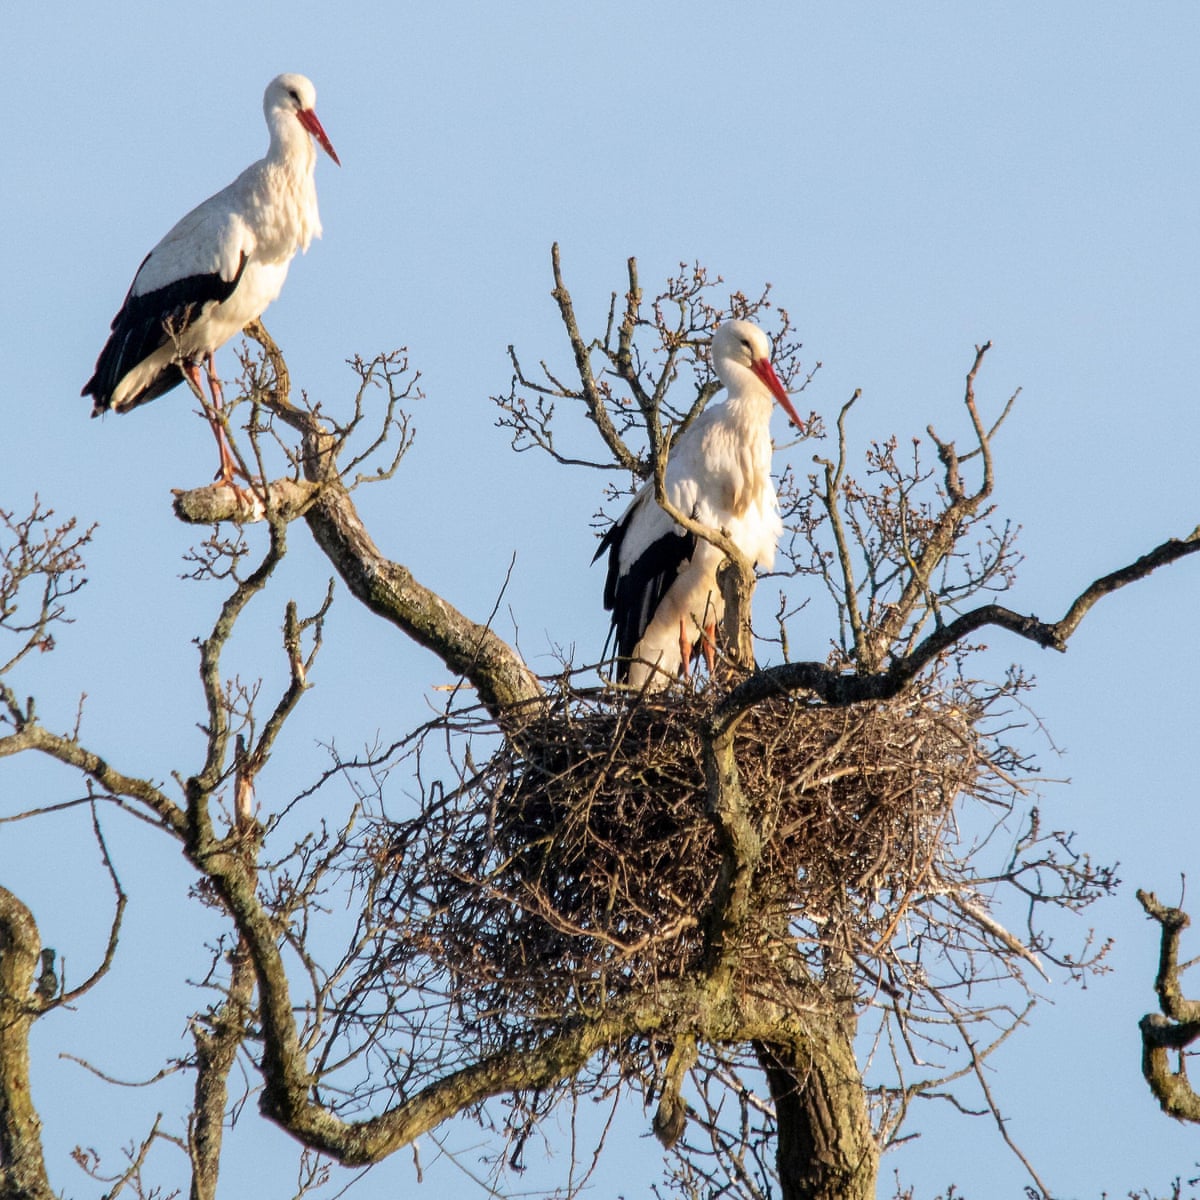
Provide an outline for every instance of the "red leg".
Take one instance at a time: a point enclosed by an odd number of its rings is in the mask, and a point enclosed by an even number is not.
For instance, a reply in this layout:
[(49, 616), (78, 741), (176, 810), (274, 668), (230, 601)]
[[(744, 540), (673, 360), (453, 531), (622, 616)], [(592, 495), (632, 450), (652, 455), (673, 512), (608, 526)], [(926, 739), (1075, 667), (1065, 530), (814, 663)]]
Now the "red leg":
[[(213, 410), (205, 413), (217, 443), (220, 459), (220, 468), (214, 479), (226, 486), (230, 486), (240, 491), (234, 482), (234, 476), (239, 475), (248, 480), (248, 477), (238, 464), (229, 445), (219, 415), (223, 410), (223, 391), (216, 375), (213, 355), (209, 352), (205, 361)], [(182, 370), (194, 389), (203, 398), (202, 382), (199, 365), (191, 361), (182, 363)]]
[[(238, 464), (229, 445), (223, 425), (218, 416), (210, 417), (210, 423), (217, 441), (220, 457), (220, 469), (215, 478), (227, 486), (236, 487), (233, 476), (239, 475), (249, 481), (248, 477)], [(207, 356), (206, 365), (214, 413), (219, 414), (223, 411), (223, 393), (220, 382), (215, 372), (214, 356), (211, 351)]]
[(692, 651), (692, 645), (686, 633), (685, 622), (681, 617), (679, 628), (679, 642), (681, 653), (681, 670), (684, 680), (690, 679), (690, 659)]
[(710, 677), (715, 673), (715, 633), (716, 625), (714, 621), (705, 625), (702, 640), (702, 647)]
[(203, 398), (202, 379), (200, 373), (198, 364), (191, 361), (183, 361), (180, 368), (193, 388), (200, 392), (201, 398)]

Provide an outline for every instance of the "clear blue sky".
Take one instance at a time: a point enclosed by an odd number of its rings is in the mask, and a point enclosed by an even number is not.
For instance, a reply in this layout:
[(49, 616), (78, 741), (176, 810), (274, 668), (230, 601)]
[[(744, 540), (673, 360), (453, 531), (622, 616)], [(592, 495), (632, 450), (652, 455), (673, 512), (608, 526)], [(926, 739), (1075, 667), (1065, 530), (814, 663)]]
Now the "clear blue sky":
[[(344, 358), (406, 344), (425, 377), (416, 444), (396, 481), (361, 501), (380, 546), (476, 619), (486, 618), (517, 555), (498, 627), (546, 670), (560, 645), (594, 658), (606, 631), (589, 525), (604, 479), (510, 456), (487, 396), (508, 388), (506, 346), (568, 365), (550, 296), (549, 245), (557, 239), (582, 318), (597, 323), (632, 254), (648, 286), (695, 259), (749, 292), (770, 281), (822, 371), (807, 402), (830, 415), (859, 386), (854, 436), (965, 431), (958, 400), (975, 343), (994, 339), (980, 390), (993, 411), (1025, 389), (997, 447), (998, 503), (1022, 526), (1026, 562), (1012, 606), (1057, 618), (1083, 583), (1196, 524), (1198, 169), (1200, 8), (1190, 4), (894, 5), (542, 3), (163, 5), (114, 2), (101, 5), (6, 5), (0, 18), (5, 157), (0, 193), (5, 448), (0, 505), (24, 509), (35, 491), (59, 511), (101, 523), (75, 625), (22, 679), (52, 726), (69, 727), (79, 692), (88, 693), (84, 737), (128, 770), (166, 773), (198, 754), (194, 637), (205, 632), (219, 594), (178, 580), (192, 535), (170, 517), (170, 489), (206, 482), (214, 466), (210, 435), (180, 392), (126, 417), (90, 422), (79, 392), (138, 261), (175, 219), (263, 153), (262, 88), (277, 71), (302, 71), (317, 83), (319, 113), (345, 166), (317, 166), (325, 237), (298, 261), (267, 321), (301, 387), (334, 403), (350, 395)], [(1160, 1115), (1140, 1080), (1136, 1020), (1151, 1007), (1156, 939), (1132, 895), (1142, 885), (1173, 901), (1196, 863), (1197, 567), (1190, 561), (1101, 605), (1061, 657), (992, 636), (997, 655), (1022, 661), (1041, 679), (1032, 703), (1054, 742), (1029, 733), (1049, 777), (1042, 812), (1102, 861), (1119, 860), (1123, 887), (1078, 923), (1116, 940), (1109, 973), (1082, 990), (1055, 979), (1027, 1029), (994, 1059), (991, 1081), (1016, 1140), (1059, 1196), (1096, 1197), (1197, 1174), (1200, 1134)], [(113, 849), (133, 899), (127, 947), (114, 979), (38, 1034), (36, 1079), (56, 1187), (89, 1194), (65, 1150), (78, 1140), (111, 1154), (182, 1085), (113, 1096), (53, 1055), (60, 1047), (140, 1077), (189, 1047), (178, 1019), (205, 956), (167, 950), (209, 930), (186, 903), (187, 873), (148, 829), (110, 819)], [(354, 746), (420, 718), (428, 688), (446, 678), (435, 661), (362, 618), (341, 595), (312, 697), (290, 743), (297, 780), (321, 761), (317, 738)], [(101, 951), (106, 919), (95, 852), (78, 814), (0, 833), (0, 876), (30, 903), (76, 982)], [(923, 1138), (884, 1160), (884, 1191), (895, 1169), (925, 1197), (953, 1182), (970, 1197), (1018, 1195), (1026, 1177), (990, 1125), (929, 1107), (915, 1114)], [(256, 1176), (283, 1140), (245, 1117), (234, 1139), (225, 1195), (290, 1196), (287, 1180)], [(638, 1113), (593, 1194), (644, 1195), (659, 1158)], [(80, 786), (62, 773), (3, 765), (0, 802), (6, 810)], [(288, 584), (302, 604), (316, 602), (330, 571), (297, 528)], [(282, 593), (238, 662), (248, 676), (270, 665)], [(374, 1171), (359, 1195), (395, 1195), (413, 1181), (404, 1153)], [(421, 1194), (450, 1196), (461, 1176), (435, 1169)], [(809, 629), (792, 653), (822, 657), (829, 630)], [(130, 991), (163, 999), (161, 1020), (129, 1005)], [(538, 1168), (543, 1185), (566, 1178), (561, 1158)]]

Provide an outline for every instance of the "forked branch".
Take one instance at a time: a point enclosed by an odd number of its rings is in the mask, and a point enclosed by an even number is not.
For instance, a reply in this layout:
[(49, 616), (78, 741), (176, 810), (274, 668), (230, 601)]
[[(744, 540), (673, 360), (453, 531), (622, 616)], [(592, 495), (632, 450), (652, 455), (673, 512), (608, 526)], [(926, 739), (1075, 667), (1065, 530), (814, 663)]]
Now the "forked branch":
[[(1179, 963), (1179, 946), (1181, 935), (1191, 921), (1182, 909), (1162, 904), (1155, 895), (1139, 889), (1136, 895), (1147, 915), (1159, 924), (1161, 937), (1159, 966), (1155, 984), (1161, 1012), (1144, 1015), (1139, 1024), (1143, 1043), (1142, 1070), (1149, 1087), (1165, 1112), (1179, 1119), (1200, 1123), (1200, 1097), (1189, 1082), (1184, 1061), (1188, 1048), (1200, 1038), (1200, 1001), (1187, 999), (1184, 995), (1180, 977), (1188, 965)], [(1172, 1067), (1173, 1056), (1178, 1064)]]
[[(493, 712), (537, 698), (542, 689), (517, 652), (485, 625), (470, 620), (440, 596), (419, 582), (405, 566), (387, 558), (375, 544), (358, 514), (337, 457), (345, 442), (344, 431), (329, 428), (316, 410), (296, 408), (287, 392), (287, 377), (278, 348), (260, 322), (245, 331), (259, 343), (279, 373), (256, 389), (256, 399), (303, 435), (302, 465), (306, 483), (297, 510), (272, 514), (281, 522), (293, 515), (303, 515), (319, 547), (324, 551), (353, 595), (371, 611), (394, 624), (414, 640), (437, 655), (451, 671), (466, 678)], [(204, 488), (200, 493), (185, 493), (176, 499), (176, 511), (185, 520), (234, 520), (245, 519), (233, 489), (218, 489), (225, 499)], [(266, 495), (273, 494), (278, 484), (265, 486)], [(296, 488), (282, 490), (289, 500)]]
[(1042, 647), (1066, 652), (1068, 640), (1097, 600), (1151, 574), (1154, 570), (1200, 551), (1200, 526), (1185, 537), (1169, 539), (1132, 563), (1107, 574), (1092, 583), (1074, 600), (1061, 620), (1049, 622), (994, 604), (982, 605), (937, 628), (906, 655), (894, 659), (886, 669), (865, 673), (850, 673), (815, 662), (798, 662), (762, 669), (734, 689), (716, 708), (708, 721), (715, 732), (727, 727), (768, 696), (809, 691), (828, 705), (841, 706), (893, 697), (914, 681), (922, 671), (971, 634), (988, 626), (1007, 630)]

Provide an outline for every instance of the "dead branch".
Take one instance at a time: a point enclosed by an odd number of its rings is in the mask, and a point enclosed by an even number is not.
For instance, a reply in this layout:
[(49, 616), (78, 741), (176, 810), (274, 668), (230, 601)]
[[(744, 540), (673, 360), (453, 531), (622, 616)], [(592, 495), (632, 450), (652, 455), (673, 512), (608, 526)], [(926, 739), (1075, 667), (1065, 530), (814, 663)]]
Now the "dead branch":
[(65, 602), (86, 584), (82, 552), (90, 541), (96, 526), (80, 531), (74, 517), (56, 524), (54, 510), (44, 508), (36, 495), (30, 513), (18, 518), (13, 512), (0, 510), (0, 528), (3, 532), (3, 542), (0, 546), (0, 632), (17, 634), (20, 644), (6, 659), (0, 656), (0, 679), (33, 651), (46, 652), (54, 648), (53, 626), (69, 622)]
[(270, 510), (287, 522), (304, 515), (318, 493), (318, 485), (312, 482), (281, 479), (255, 486), (250, 492), (236, 490), (223, 484), (212, 484), (192, 490), (176, 492), (173, 506), (176, 516), (182, 521), (193, 524), (213, 524), (229, 521), (246, 524), (263, 521)]
[(762, 669), (735, 688), (714, 712), (710, 727), (716, 734), (768, 696), (809, 691), (826, 704), (841, 706), (896, 697), (938, 658), (978, 630), (991, 626), (1009, 631), (1040, 646), (1066, 652), (1068, 640), (1097, 600), (1145, 577), (1157, 569), (1200, 551), (1200, 526), (1183, 539), (1170, 539), (1125, 567), (1105, 575), (1087, 587), (1058, 622), (1048, 622), (993, 604), (983, 605), (936, 629), (909, 653), (894, 660), (887, 669), (872, 673), (851, 673), (815, 662), (798, 662)]
[[(330, 559), (349, 589), (368, 609), (392, 623), (435, 654), (456, 674), (461, 674), (476, 688), (483, 702), (498, 709), (519, 705), (538, 695), (541, 688), (517, 653), (487, 627), (475, 623), (418, 581), (407, 568), (384, 557), (368, 534), (340, 477), (336, 455), (337, 437), (327, 431), (315, 413), (297, 409), (281, 393), (280, 380), (274, 388), (263, 392), (262, 401), (300, 431), (304, 439), (303, 464), (306, 480), (318, 485), (318, 493), (304, 515), (314, 539)], [(278, 350), (261, 325), (246, 331), (263, 345)]]
[[(629, 450), (613, 425), (603, 396), (593, 376), (590, 360), (590, 349), (580, 334), (570, 294), (563, 283), (559, 247), (555, 242), (552, 247), (552, 267), (555, 285), (552, 295), (556, 302), (573, 352), (576, 368), (580, 378), (584, 403), (604, 442), (618, 462), (631, 471), (637, 471), (638, 459)], [(632, 269), (626, 320), (622, 325), (623, 337), (626, 325), (632, 321), (640, 300), (640, 291), (636, 284), (636, 268)]]
[[(1154, 894), (1138, 889), (1136, 895), (1147, 915), (1160, 925), (1160, 959), (1155, 985), (1161, 1012), (1144, 1015), (1139, 1023), (1143, 1045), (1142, 1071), (1151, 1091), (1165, 1112), (1179, 1119), (1200, 1123), (1200, 1098), (1188, 1080), (1185, 1062), (1187, 1048), (1200, 1038), (1200, 1001), (1186, 999), (1179, 979), (1185, 967), (1179, 963), (1179, 944), (1183, 931), (1191, 924), (1188, 915), (1181, 909), (1163, 905)], [(1172, 1055), (1178, 1065), (1172, 1070)]]
[(240, 944), (229, 957), (230, 978), (225, 1001), (202, 1019), (196, 1018), (191, 1026), (196, 1048), (196, 1073), (193, 1108), (188, 1128), (188, 1151), (192, 1166), (190, 1200), (215, 1200), (228, 1101), (228, 1078), (245, 1037), (251, 1014), (255, 978), (249, 956)]

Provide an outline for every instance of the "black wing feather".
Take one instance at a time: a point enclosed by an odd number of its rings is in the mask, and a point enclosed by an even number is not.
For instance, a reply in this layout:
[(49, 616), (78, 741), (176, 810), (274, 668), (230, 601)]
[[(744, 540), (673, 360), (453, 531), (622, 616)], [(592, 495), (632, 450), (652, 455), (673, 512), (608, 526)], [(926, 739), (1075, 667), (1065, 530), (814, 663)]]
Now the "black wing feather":
[(628, 525), (639, 506), (635, 505), (605, 533), (593, 558), (593, 564), (607, 549), (609, 557), (603, 600), (605, 609), (612, 612), (612, 631), (616, 638), (619, 681), (626, 681), (629, 673), (629, 661), (663, 598), (684, 566), (691, 560), (696, 548), (696, 535), (684, 531), (667, 533), (648, 546), (622, 575), (620, 569), (620, 550)]
[[(126, 374), (167, 342), (172, 332), (176, 335), (190, 324), (210, 303), (221, 303), (231, 295), (239, 283), (248, 258), (243, 252), (237, 271), (231, 280), (225, 280), (217, 273), (188, 276), (163, 287), (140, 295), (133, 295), (133, 284), (112, 323), (110, 335), (98, 358), (94, 372), (80, 394), (94, 396), (93, 417), (112, 408), (112, 394)], [(122, 406), (124, 410), (152, 400), (177, 386), (184, 377), (178, 362), (167, 363), (151, 382)], [(139, 268), (139, 274), (149, 259), (148, 255)]]

